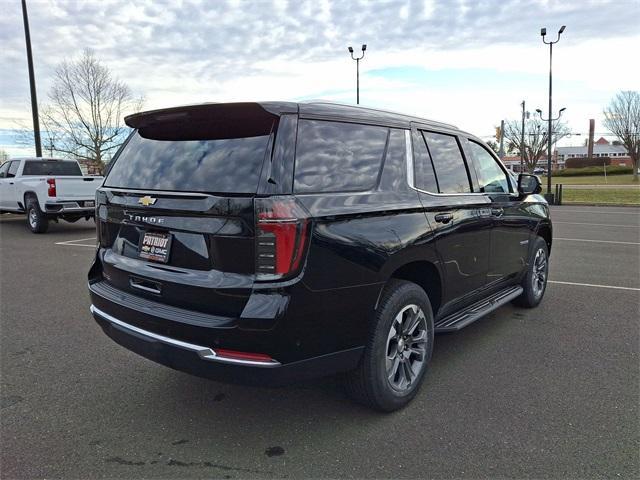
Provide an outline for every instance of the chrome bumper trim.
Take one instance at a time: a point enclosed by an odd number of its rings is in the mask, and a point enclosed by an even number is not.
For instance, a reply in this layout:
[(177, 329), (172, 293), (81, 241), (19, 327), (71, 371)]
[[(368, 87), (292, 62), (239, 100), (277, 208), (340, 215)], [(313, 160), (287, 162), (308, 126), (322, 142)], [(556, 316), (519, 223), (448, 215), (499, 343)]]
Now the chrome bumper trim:
[(185, 342), (158, 334), (137, 327), (126, 323), (102, 311), (92, 304), (89, 309), (94, 316), (98, 316), (112, 324), (120, 327), (153, 340), (196, 353), (202, 360), (223, 363), (247, 366), (267, 368), (277, 367), (281, 364), (275, 360), (268, 362), (262, 362), (247, 360), (243, 360), (219, 356), (213, 349)]
[(76, 212), (92, 212), (95, 210), (95, 206), (80, 206), (78, 202), (72, 201), (66, 202), (60, 202), (56, 203), (52, 202), (45, 202), (45, 212), (53, 213)]

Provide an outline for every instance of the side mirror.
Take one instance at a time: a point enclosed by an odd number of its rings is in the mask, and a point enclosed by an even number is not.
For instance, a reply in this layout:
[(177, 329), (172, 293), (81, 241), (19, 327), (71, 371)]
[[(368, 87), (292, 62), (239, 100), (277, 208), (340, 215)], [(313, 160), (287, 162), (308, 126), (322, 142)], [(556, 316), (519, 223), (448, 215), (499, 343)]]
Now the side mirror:
[(518, 177), (518, 191), (519, 195), (523, 197), (529, 195), (534, 194), (538, 194), (542, 192), (542, 186), (539, 177), (535, 175), (521, 173)]

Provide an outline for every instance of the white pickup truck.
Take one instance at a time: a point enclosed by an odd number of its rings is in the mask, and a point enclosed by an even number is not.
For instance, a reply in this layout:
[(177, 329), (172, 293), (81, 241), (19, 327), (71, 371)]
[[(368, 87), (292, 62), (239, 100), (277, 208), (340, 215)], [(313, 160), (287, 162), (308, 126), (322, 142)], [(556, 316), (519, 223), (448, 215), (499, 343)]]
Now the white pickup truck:
[(83, 176), (80, 166), (75, 160), (69, 160), (33, 157), (8, 160), (0, 166), (0, 213), (26, 213), (28, 226), (33, 233), (43, 233), (47, 231), (49, 220), (57, 221), (61, 218), (69, 222), (74, 222), (81, 218), (89, 219), (95, 215), (95, 191), (102, 184), (103, 176)]

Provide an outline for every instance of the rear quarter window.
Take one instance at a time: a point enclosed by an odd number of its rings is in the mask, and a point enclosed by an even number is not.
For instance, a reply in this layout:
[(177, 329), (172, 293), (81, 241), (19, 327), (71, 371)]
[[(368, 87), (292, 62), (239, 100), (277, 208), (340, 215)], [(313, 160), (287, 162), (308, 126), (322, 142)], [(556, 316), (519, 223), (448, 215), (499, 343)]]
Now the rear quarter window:
[(310, 120), (299, 120), (296, 154), (294, 189), (296, 193), (343, 192), (354, 191), (364, 191), (372, 189), (376, 186), (390, 129), (384, 127), (341, 122)]

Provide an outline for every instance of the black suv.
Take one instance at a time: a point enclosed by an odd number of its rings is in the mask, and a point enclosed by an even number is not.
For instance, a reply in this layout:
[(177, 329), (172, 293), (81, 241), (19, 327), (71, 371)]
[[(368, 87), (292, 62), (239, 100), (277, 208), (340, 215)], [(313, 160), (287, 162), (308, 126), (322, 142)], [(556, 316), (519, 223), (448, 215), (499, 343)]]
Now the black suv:
[(364, 404), (387, 411), (402, 407), (415, 396), (424, 377), (433, 349), (434, 333), (456, 331), (510, 301), (526, 307), (536, 307), (545, 292), (552, 233), (548, 207), (536, 176), (520, 175), (516, 182), (484, 142), (450, 125), (379, 110), (327, 103), (264, 102), (197, 105), (138, 113), (125, 119), (134, 131), (117, 154), (95, 199), (99, 247), (89, 277), (92, 313), (106, 334), (122, 346), (168, 367), (215, 379), (275, 385), (315, 376), (343, 373), (349, 393)]

